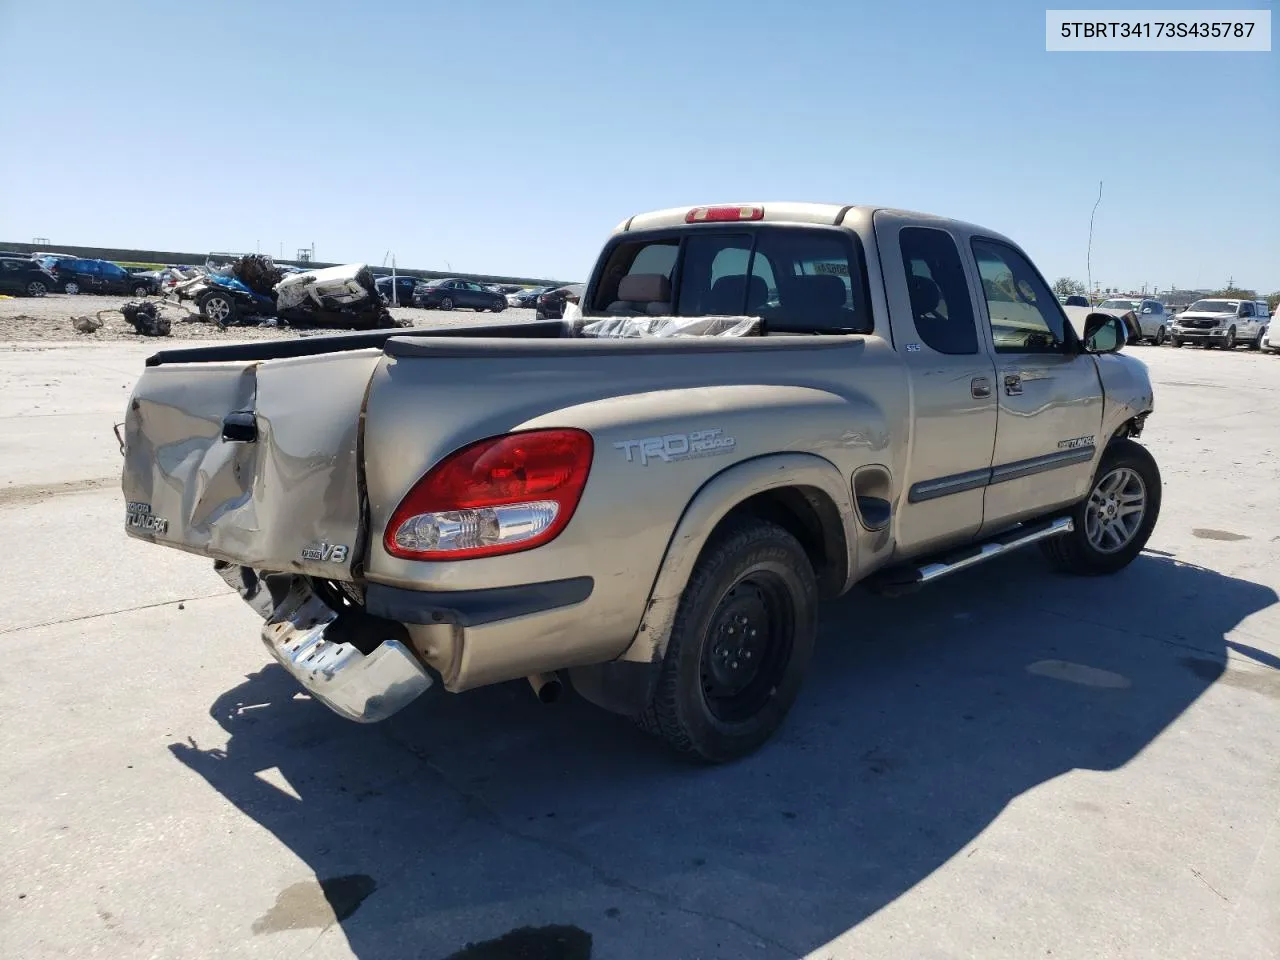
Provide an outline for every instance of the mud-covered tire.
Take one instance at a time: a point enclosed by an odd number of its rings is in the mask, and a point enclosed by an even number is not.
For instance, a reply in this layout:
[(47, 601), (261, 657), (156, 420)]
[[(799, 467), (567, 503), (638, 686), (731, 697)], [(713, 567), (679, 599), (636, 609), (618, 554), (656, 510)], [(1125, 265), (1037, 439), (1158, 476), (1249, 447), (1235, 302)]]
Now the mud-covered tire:
[[(1072, 532), (1041, 541), (1042, 552), (1059, 571), (1074, 575), (1091, 576), (1115, 573), (1129, 564), (1144, 548), (1158, 519), (1162, 494), (1161, 477), (1155, 460), (1143, 446), (1128, 438), (1112, 441), (1104, 452), (1087, 497), (1073, 508), (1071, 515), (1074, 525)], [(1123, 542), (1117, 546), (1103, 534), (1099, 537), (1098, 513), (1115, 506), (1118, 511), (1127, 508), (1125, 490), (1137, 490), (1133, 485), (1122, 485), (1117, 493), (1103, 489), (1113, 478), (1120, 477), (1128, 481), (1135, 475), (1140, 482), (1143, 498), (1143, 510), (1139, 520)], [(1115, 521), (1123, 520), (1123, 516), (1116, 516)]]
[[(817, 583), (812, 566), (801, 544), (785, 529), (767, 522), (747, 518), (729, 521), (703, 549), (681, 599), (650, 703), (637, 719), (641, 728), (662, 738), (679, 751), (711, 764), (730, 761), (754, 752), (781, 726), (798, 693), (812, 653), (817, 619)], [(735, 682), (743, 687), (733, 694)]]

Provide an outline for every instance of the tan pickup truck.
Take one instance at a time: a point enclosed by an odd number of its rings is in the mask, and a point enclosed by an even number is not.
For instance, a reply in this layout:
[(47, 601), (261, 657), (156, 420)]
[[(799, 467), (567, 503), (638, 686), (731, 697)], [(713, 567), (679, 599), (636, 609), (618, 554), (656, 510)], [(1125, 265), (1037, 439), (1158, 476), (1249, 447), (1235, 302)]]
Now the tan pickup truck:
[[(820, 601), (861, 586), (897, 593), (1034, 542), (1066, 573), (1103, 575), (1124, 568), (1144, 546), (1158, 517), (1162, 486), (1155, 461), (1136, 441), (1154, 402), (1145, 365), (1122, 353), (1124, 326), (1113, 316), (1083, 312), (1076, 329), (1029, 258), (1007, 238), (968, 223), (888, 209), (822, 204), (770, 203), (671, 209), (632, 217), (613, 231), (584, 290), (580, 318), (519, 325), (371, 333), (162, 352), (150, 358), (130, 401), (124, 426), (126, 529), (131, 536), (205, 556), (266, 620), (261, 636), (271, 654), (317, 699), (355, 721), (382, 720), (435, 684), (454, 692), (526, 676), (544, 700), (568, 683), (587, 700), (631, 717), (681, 750), (715, 762), (752, 752), (778, 728), (796, 697), (812, 651)], [(736, 335), (666, 336), (699, 327), (698, 317), (740, 319), (701, 327)]]

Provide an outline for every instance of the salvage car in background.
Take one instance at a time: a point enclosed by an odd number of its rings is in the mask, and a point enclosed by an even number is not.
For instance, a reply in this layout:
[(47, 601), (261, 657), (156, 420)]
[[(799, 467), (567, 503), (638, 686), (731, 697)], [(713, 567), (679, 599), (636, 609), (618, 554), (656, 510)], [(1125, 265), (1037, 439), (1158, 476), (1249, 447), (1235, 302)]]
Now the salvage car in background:
[(536, 307), (538, 297), (543, 293), (554, 288), (547, 286), (537, 287), (523, 289), (512, 295), (514, 299), (511, 306), (527, 309), (532, 309)]
[(14, 257), (0, 257), (0, 293), (36, 297), (41, 297), (56, 289), (57, 280), (49, 270), (30, 258), (19, 255)]
[(386, 303), (401, 306), (414, 306), (413, 297), (416, 285), (420, 282), (415, 276), (397, 275), (396, 277), (386, 276), (378, 277), (375, 282), (376, 289)]
[(1140, 339), (1147, 340), (1157, 345), (1162, 345), (1168, 336), (1169, 318), (1163, 303), (1155, 299), (1112, 298), (1103, 301), (1096, 309), (1108, 312), (1114, 311), (1121, 313), (1133, 311), (1140, 333)]
[(1229, 298), (1212, 298), (1195, 301), (1175, 319), (1171, 333), (1171, 345), (1176, 348), (1186, 343), (1197, 343), (1206, 348), (1218, 347), (1229, 351), (1242, 343), (1255, 350), (1261, 347), (1268, 321), (1267, 302)]
[(52, 255), (41, 257), (40, 261), (56, 279), (58, 291), (70, 294), (87, 293), (130, 295), (140, 297), (158, 293), (160, 285), (156, 278), (133, 274), (116, 264), (109, 261)]
[(415, 287), (412, 304), (427, 309), (453, 310), (464, 307), (478, 311), (502, 312), (508, 305), (506, 297), (486, 289), (479, 283), (459, 279), (447, 278), (421, 282)]
[(548, 290), (537, 297), (536, 304), (536, 320), (557, 320), (563, 317), (566, 302), (579, 303), (584, 291), (584, 284), (571, 284)]

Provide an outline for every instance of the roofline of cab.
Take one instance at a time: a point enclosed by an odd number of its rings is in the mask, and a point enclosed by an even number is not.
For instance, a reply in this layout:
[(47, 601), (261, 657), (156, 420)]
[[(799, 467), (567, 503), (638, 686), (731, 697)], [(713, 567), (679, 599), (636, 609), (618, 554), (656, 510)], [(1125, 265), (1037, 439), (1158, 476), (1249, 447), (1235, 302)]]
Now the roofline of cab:
[(767, 202), (753, 201), (740, 203), (706, 204), (672, 207), (637, 214), (618, 224), (611, 234), (611, 238), (625, 233), (677, 227), (730, 226), (731, 222), (722, 221), (703, 224), (688, 224), (685, 218), (690, 211), (700, 206), (762, 207), (764, 213), (758, 222), (806, 224), (853, 227), (853, 221), (869, 225), (875, 214), (881, 213), (941, 228), (952, 228), (963, 234), (985, 236), (1022, 248), (1002, 234), (980, 225), (948, 217), (885, 206), (861, 204), (847, 204), (782, 201)]

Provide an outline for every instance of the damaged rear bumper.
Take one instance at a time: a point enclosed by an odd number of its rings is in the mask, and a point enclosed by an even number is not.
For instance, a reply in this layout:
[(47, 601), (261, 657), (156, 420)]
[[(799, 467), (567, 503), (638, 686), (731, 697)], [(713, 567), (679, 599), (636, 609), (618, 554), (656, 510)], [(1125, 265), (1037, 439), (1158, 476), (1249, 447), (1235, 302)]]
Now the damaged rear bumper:
[(432, 678), (403, 641), (390, 636), (357, 645), (350, 630), (339, 619), (354, 615), (335, 611), (314, 593), (307, 579), (296, 577), (283, 601), (278, 604), (262, 628), (262, 640), (270, 653), (310, 694), (342, 716), (358, 722), (370, 723), (389, 718), (432, 686)]

